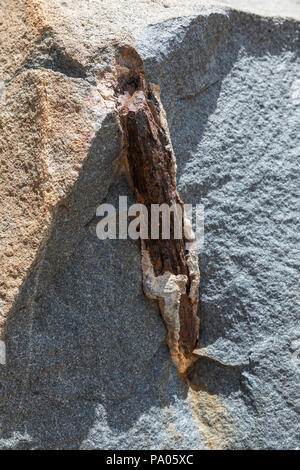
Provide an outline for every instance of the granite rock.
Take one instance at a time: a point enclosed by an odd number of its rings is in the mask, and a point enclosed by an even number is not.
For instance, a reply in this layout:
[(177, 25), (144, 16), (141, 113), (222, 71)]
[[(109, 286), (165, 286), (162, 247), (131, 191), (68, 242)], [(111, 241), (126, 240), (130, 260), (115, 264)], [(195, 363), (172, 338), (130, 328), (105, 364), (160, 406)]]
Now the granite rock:
[[(297, 205), (299, 201), (299, 25), (296, 20), (242, 12), (212, 2), (178, 1), (137, 2), (32, 0), (12, 1), (3, 14), (2, 35), (7, 27), (6, 16), (15, 18), (1, 49), (0, 95), (1, 149), (1, 250), (5, 254), (1, 266), (1, 329), (6, 348), (6, 364), (0, 364), (0, 449), (292, 449), (299, 446), (299, 303), (299, 230)], [(177, 161), (177, 186), (184, 203), (205, 204), (205, 242), (199, 253), (201, 275), (200, 332), (202, 355), (191, 375), (191, 388), (176, 375), (165, 342), (165, 329), (156, 304), (143, 296), (139, 242), (131, 240), (99, 240), (96, 236), (96, 207), (103, 202), (117, 204), (119, 195), (133, 196), (124, 176), (120, 173), (121, 135), (109, 90), (111, 69), (124, 44), (135, 49), (143, 63), (147, 81), (159, 85)]]

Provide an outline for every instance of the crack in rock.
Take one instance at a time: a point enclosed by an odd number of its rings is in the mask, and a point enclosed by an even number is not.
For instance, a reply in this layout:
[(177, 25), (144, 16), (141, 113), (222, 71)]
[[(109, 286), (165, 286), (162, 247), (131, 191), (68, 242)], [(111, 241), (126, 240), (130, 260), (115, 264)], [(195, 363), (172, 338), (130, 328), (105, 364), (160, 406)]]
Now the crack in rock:
[[(124, 165), (128, 180), (133, 190), (137, 202), (146, 206), (148, 214), (152, 214), (151, 209), (153, 204), (160, 206), (166, 204), (174, 209), (170, 216), (170, 238), (165, 240), (162, 234), (162, 221), (160, 212), (158, 235), (157, 240), (149, 236), (141, 241), (143, 284), (144, 293), (150, 299), (158, 300), (161, 313), (167, 329), (167, 341), (172, 359), (180, 376), (187, 378), (192, 366), (197, 360), (197, 352), (196, 348), (199, 336), (198, 295), (200, 276), (195, 238), (191, 225), (184, 212), (184, 206), (176, 189), (176, 161), (171, 142), (165, 113), (160, 100), (159, 87), (145, 81), (142, 65), (135, 51), (125, 51), (117, 68), (117, 81), (116, 92), (120, 122), (123, 134)], [(174, 223), (178, 216), (184, 229), (181, 238), (176, 237)], [(151, 215), (147, 221), (141, 216), (148, 228), (147, 234), (151, 233)]]

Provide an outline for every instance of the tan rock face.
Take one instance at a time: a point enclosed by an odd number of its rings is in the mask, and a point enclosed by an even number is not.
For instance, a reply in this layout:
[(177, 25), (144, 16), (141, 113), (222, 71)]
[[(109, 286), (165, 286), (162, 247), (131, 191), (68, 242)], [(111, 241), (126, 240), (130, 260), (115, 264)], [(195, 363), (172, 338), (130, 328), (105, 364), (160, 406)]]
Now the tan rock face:
[[(38, 260), (42, 250), (42, 243), (47, 244), (55, 209), (60, 205), (68, 206), (67, 198), (79, 177), (83, 163), (87, 157), (98, 128), (105, 117), (112, 112), (108, 102), (104, 100), (96, 86), (83, 79), (73, 78), (83, 74), (84, 67), (74, 59), (67, 56), (62, 45), (61, 49), (55, 42), (52, 24), (54, 20), (44, 8), (42, 2), (28, 1), (13, 1), (1, 8), (1, 43), (0, 50), (1, 60), (0, 71), (1, 89), (0, 112), (1, 138), (0, 146), (1, 170), (0, 196), (2, 200), (0, 210), (1, 215), (0, 242), (1, 249), (0, 300), (0, 328), (3, 328), (7, 314), (18, 297), (20, 287), (29, 276), (34, 263)], [(65, 63), (70, 66), (70, 77), (61, 69), (62, 56)]]
[(2, 130), (1, 147), (1, 268), (1, 325), (13, 302), (37, 255), (42, 241), (49, 233), (54, 208), (64, 203), (79, 176), (82, 164), (87, 156), (95, 133), (97, 121), (101, 120), (101, 112), (107, 112), (102, 103), (102, 99), (96, 88), (85, 83), (48, 70), (30, 70), (19, 75), (6, 89), (5, 100), (1, 106), (1, 126)]

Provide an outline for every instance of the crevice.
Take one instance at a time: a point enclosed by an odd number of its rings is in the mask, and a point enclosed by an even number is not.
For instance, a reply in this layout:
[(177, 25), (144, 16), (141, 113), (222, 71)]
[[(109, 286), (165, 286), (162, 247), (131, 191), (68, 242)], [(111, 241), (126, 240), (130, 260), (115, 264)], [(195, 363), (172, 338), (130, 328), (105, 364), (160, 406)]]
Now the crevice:
[[(167, 330), (167, 341), (172, 359), (180, 375), (186, 379), (189, 370), (197, 360), (196, 349), (199, 335), (198, 294), (200, 276), (195, 238), (191, 225), (184, 214), (184, 205), (180, 198), (176, 188), (176, 161), (172, 146), (165, 112), (161, 103), (159, 86), (146, 82), (141, 59), (132, 48), (123, 48), (116, 68), (117, 72), (115, 91), (119, 118), (123, 136), (123, 162), (129, 183), (135, 196), (136, 202), (146, 207), (148, 216), (144, 221), (147, 233), (146, 237), (141, 236), (141, 244), (143, 283), (144, 292), (148, 299), (157, 299)], [(160, 205), (164, 204), (173, 209), (170, 213), (170, 237), (166, 239), (162, 232), (162, 213), (159, 214), (158, 233), (156, 238), (151, 237), (152, 215), (151, 210), (154, 204)], [(175, 232), (176, 217), (183, 230), (180, 238)], [(143, 222), (143, 213), (141, 217), (141, 226)]]
[(199, 95), (203, 93), (213, 86), (217, 84), (220, 80), (217, 80), (212, 83), (211, 83), (205, 85), (199, 90), (192, 94), (185, 95), (180, 97), (180, 100), (186, 100), (193, 99)]

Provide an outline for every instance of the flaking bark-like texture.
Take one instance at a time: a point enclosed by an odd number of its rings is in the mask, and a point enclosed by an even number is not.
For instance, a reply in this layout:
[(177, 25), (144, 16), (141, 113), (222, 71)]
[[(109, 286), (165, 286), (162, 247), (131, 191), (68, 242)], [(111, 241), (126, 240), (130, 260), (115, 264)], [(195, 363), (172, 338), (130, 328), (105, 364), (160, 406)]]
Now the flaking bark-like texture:
[[(142, 265), (144, 290), (147, 297), (158, 300), (161, 312), (168, 330), (167, 339), (172, 358), (180, 374), (185, 375), (190, 366), (197, 360), (193, 352), (197, 344), (199, 332), (198, 301), (198, 291), (200, 276), (193, 232), (184, 215), (184, 207), (176, 189), (176, 162), (158, 92), (158, 88), (152, 85), (146, 85), (138, 76), (130, 75), (126, 81), (122, 76), (122, 90), (120, 115), (124, 135), (125, 161), (128, 177), (133, 189), (137, 202), (145, 205), (148, 212), (148, 238), (142, 241)], [(161, 205), (166, 203), (169, 207), (180, 208), (170, 213), (170, 239), (164, 239), (162, 235), (162, 216), (160, 212), (158, 240), (151, 237), (151, 208), (153, 204)], [(180, 239), (174, 232), (174, 220), (177, 216), (182, 227), (186, 226)]]

